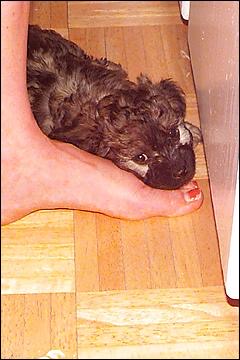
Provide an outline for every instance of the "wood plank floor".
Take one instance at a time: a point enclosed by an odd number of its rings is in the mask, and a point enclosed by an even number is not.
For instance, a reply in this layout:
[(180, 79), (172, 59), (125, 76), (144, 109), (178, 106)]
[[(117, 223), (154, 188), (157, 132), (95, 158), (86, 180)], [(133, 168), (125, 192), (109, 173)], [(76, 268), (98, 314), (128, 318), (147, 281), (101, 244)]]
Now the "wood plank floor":
[[(16, 222), (2, 228), (2, 336), (2, 359), (34, 359), (45, 355), (52, 349), (62, 350), (65, 358), (95, 359), (144, 358), (195, 359), (238, 358), (238, 308), (228, 305), (224, 291), (218, 245), (203, 146), (197, 147), (197, 165), (196, 178), (204, 192), (204, 205), (193, 214), (173, 219), (158, 217), (140, 221), (126, 221), (88, 212), (64, 210), (35, 212)], [(148, 74), (154, 82), (169, 76), (178, 82), (186, 93), (188, 121), (200, 125), (187, 43), (187, 27), (180, 19), (178, 3), (174, 1), (114, 1), (46, 1), (33, 1), (31, 5), (30, 23), (34, 23), (46, 28), (52, 28), (78, 44), (89, 53), (95, 56), (107, 56), (110, 60), (121, 63), (133, 81), (140, 72)]]

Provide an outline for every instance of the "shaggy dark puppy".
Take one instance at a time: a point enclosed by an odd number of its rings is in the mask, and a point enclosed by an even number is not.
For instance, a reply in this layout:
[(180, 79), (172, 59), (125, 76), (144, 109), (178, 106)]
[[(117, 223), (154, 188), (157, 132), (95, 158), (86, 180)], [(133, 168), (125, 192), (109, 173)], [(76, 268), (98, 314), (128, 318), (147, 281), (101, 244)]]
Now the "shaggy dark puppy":
[(162, 80), (154, 85), (146, 76), (141, 75), (135, 84), (127, 79), (127, 74), (121, 66), (105, 59), (95, 59), (89, 56), (75, 44), (65, 39), (55, 32), (50, 30), (42, 30), (37, 26), (30, 26), (28, 36), (27, 84), (32, 110), (39, 126), (45, 134), (51, 138), (70, 143), (84, 150), (111, 160), (119, 167), (133, 173), (145, 183), (153, 187), (164, 189), (175, 189), (190, 181), (193, 177), (195, 172), (195, 157), (193, 149), (201, 139), (201, 134), (198, 128), (184, 121), (186, 110), (186, 105), (183, 91), (170, 79)]

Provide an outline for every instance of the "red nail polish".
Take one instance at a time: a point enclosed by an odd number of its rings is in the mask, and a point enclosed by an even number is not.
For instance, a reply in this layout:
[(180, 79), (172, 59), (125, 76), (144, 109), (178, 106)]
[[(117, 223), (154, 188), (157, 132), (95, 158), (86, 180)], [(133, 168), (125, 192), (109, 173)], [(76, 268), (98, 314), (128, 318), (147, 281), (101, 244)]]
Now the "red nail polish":
[(189, 191), (184, 194), (185, 200), (188, 202), (199, 200), (201, 196), (201, 190), (198, 188), (194, 189), (193, 189)]

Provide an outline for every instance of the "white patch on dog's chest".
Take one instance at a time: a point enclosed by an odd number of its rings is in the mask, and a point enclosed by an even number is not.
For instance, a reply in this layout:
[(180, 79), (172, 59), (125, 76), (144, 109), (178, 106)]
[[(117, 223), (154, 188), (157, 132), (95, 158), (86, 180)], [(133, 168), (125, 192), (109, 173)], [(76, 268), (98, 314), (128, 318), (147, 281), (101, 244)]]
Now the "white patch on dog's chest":
[(124, 164), (130, 169), (131, 170), (132, 170), (137, 173), (142, 177), (144, 177), (147, 173), (149, 169), (149, 166), (145, 164), (141, 165), (142, 164), (137, 164), (137, 163), (131, 160), (130, 160)]

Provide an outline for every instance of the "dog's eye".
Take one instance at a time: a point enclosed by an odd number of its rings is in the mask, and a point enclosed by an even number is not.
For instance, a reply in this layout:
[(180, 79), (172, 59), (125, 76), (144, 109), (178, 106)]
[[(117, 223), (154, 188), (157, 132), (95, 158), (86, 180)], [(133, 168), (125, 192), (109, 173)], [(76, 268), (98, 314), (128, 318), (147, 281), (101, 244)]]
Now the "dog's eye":
[(179, 137), (179, 129), (177, 128), (172, 128), (169, 132), (169, 134), (170, 136), (175, 138), (178, 137)]
[(147, 155), (143, 153), (138, 155), (135, 157), (135, 160), (140, 163), (145, 163), (148, 159)]

